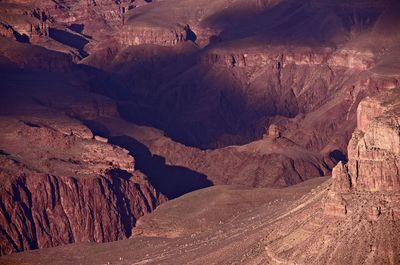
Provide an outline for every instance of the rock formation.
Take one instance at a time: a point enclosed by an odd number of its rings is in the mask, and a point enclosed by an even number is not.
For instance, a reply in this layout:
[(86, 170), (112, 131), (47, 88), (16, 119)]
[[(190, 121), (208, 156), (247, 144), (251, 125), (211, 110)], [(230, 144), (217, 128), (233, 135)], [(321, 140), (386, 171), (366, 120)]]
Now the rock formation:
[[(333, 180), (332, 189), (330, 196), (331, 199), (327, 201), (325, 208), (326, 214), (344, 217), (348, 211), (357, 211), (358, 204), (347, 203), (346, 199), (353, 197), (357, 194), (366, 200), (368, 196), (372, 197), (368, 201), (368, 207), (366, 215), (371, 219), (381, 218), (391, 220), (398, 220), (398, 216), (399, 208), (397, 204), (397, 194), (400, 190), (400, 176), (398, 168), (400, 164), (399, 155), (400, 146), (399, 135), (399, 112), (399, 90), (396, 89), (389, 92), (384, 93), (374, 98), (368, 98), (360, 103), (357, 110), (357, 127), (354, 132), (348, 146), (348, 154), (349, 160), (347, 164), (340, 163), (333, 169), (332, 176)], [(372, 200), (373, 197), (379, 197), (379, 200)]]
[[(146, 127), (136, 126), (117, 119), (101, 118), (96, 120), (92, 128), (96, 132), (96, 124), (100, 128), (106, 128), (110, 134), (106, 135), (112, 142), (130, 150), (133, 154), (139, 158), (137, 167), (148, 175), (167, 174), (167, 167), (157, 172), (158, 160), (154, 157), (160, 157), (164, 159), (167, 166), (172, 167), (185, 168), (204, 175), (215, 185), (238, 185), (250, 187), (283, 187), (295, 184), (310, 178), (322, 176), (328, 172), (330, 168), (323, 162), (323, 157), (310, 152), (298, 145), (283, 137), (277, 138), (267, 137), (246, 145), (225, 147), (214, 150), (201, 150), (178, 143), (167, 137), (159, 131)], [(190, 180), (190, 174), (182, 174), (181, 178), (186, 175)], [(171, 179), (179, 178), (179, 172), (175, 177), (171, 176)], [(164, 186), (170, 186), (168, 181)], [(196, 177), (191, 180), (195, 183)]]
[(47, 116), (45, 119), (42, 115), (38, 117), (25, 116), (18, 119), (1, 117), (2, 126), (0, 139), (1, 181), (1, 215), (0, 219), (1, 235), (1, 254), (31, 249), (50, 247), (68, 243), (89, 241), (104, 242), (127, 238), (131, 235), (137, 219), (143, 215), (150, 212), (163, 201), (164, 197), (155, 190), (142, 173), (135, 171), (133, 158), (128, 155), (128, 151), (95, 139), (90, 130), (74, 121), (60, 116)]
[(399, 125), (399, 104), (398, 99), (399, 93), (397, 89), (383, 94), (376, 98), (369, 98), (359, 104), (357, 111), (357, 128), (353, 134), (348, 147), (348, 153), (349, 161), (345, 166), (342, 162), (334, 169), (333, 173), (334, 185), (333, 192), (343, 193), (350, 192), (396, 192), (400, 191), (400, 177), (398, 169), (400, 164), (399, 155), (400, 150)]
[(272, 124), (268, 127), (268, 131), (267, 133), (268, 137), (275, 139), (279, 138), (281, 137), (281, 133), (277, 125), (273, 124)]

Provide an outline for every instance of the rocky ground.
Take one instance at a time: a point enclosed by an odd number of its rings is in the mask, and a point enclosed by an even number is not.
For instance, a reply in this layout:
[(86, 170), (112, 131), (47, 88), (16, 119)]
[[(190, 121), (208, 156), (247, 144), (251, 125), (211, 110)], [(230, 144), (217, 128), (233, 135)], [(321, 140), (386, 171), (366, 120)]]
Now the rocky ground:
[[(267, 224), (281, 214), (298, 199), (327, 178), (323, 179), (315, 179), (305, 184), (288, 188), (291, 192), (283, 192), (284, 190), (263, 189), (252, 190), (236, 187), (221, 186), (209, 188), (191, 193), (161, 205), (154, 213), (154, 218), (141, 221), (137, 238), (100, 245), (86, 244), (70, 245), (59, 248), (47, 249), (48, 253), (40, 252), (24, 253), (17, 255), (9, 255), (2, 258), (2, 262), (9, 264), (17, 263), (24, 264), (39, 264), (43, 263), (56, 264), (60, 262), (64, 264), (131, 264), (200, 264), (227, 264), (242, 263), (258, 252), (265, 252), (258, 243), (265, 237), (264, 230)], [(187, 212), (187, 207), (197, 206), (195, 211), (190, 211), (186, 218), (181, 218), (182, 214)], [(60, 257), (59, 261), (54, 257)]]

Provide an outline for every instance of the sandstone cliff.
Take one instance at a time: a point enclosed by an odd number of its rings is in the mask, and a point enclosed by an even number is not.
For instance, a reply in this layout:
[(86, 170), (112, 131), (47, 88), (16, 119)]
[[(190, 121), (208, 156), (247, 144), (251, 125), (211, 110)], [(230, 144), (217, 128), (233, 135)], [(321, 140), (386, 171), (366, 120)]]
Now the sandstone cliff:
[(349, 143), (348, 150), (349, 162), (345, 165), (341, 163), (335, 168), (333, 173), (334, 185), (333, 192), (354, 192), (358, 191), (363, 192), (396, 192), (400, 191), (400, 175), (398, 169), (400, 165), (399, 155), (400, 153), (400, 126), (399, 113), (400, 108), (399, 101), (399, 91), (397, 89), (374, 98), (369, 98), (360, 103), (357, 112), (357, 129), (355, 130)]
[(270, 226), (265, 238), (265, 255), (270, 262), (289, 264), (293, 263), (300, 264), (395, 264), (399, 263), (399, 241), (398, 237), (400, 216), (399, 203), (399, 119), (400, 115), (399, 108), (399, 89), (395, 88), (377, 96), (364, 99), (357, 107), (357, 126), (348, 145), (349, 162), (341, 162), (333, 169), (331, 183), (328, 182), (314, 190), (290, 210), (286, 212), (278, 222)]
[(357, 127), (354, 132), (348, 146), (348, 152), (349, 160), (347, 164), (339, 163), (332, 171), (333, 183), (332, 190), (326, 204), (326, 214), (345, 217), (350, 211), (358, 211), (358, 204), (347, 203), (346, 200), (350, 200), (357, 194), (366, 200), (369, 195), (372, 198), (367, 201), (368, 206), (363, 214), (372, 219), (381, 218), (391, 220), (399, 220), (399, 216), (400, 208), (398, 207), (397, 194), (400, 190), (400, 175), (398, 170), (400, 165), (399, 154), (400, 147), (399, 134), (400, 111), (399, 98), (399, 90), (396, 89), (373, 98), (368, 98), (360, 103), (357, 110)]
[(52, 115), (40, 117), (23, 116), (18, 119), (1, 117), (2, 127), (0, 141), (1, 212), (0, 219), (1, 254), (31, 249), (50, 247), (69, 243), (90, 241), (97, 242), (113, 241), (130, 237), (137, 219), (143, 215), (150, 212), (165, 199), (148, 181), (145, 175), (135, 170), (133, 158), (125, 150), (95, 139), (89, 129), (70, 119)]

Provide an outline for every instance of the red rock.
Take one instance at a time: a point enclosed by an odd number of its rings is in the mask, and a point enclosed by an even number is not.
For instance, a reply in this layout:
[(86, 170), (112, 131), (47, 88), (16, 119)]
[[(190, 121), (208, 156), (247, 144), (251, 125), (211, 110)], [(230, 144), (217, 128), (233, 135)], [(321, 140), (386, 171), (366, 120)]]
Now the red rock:
[(369, 207), (366, 211), (359, 214), (374, 222), (380, 219), (387, 220), (398, 220), (396, 201), (397, 194), (400, 190), (400, 175), (398, 169), (400, 165), (399, 155), (400, 141), (400, 133), (399, 121), (400, 113), (399, 90), (396, 89), (389, 92), (384, 93), (377, 97), (373, 98), (369, 98), (360, 103), (357, 111), (358, 121), (358, 127), (353, 134), (348, 146), (348, 152), (349, 160), (347, 164), (340, 163), (333, 169), (332, 176), (332, 185), (331, 196), (325, 205), (325, 214), (335, 216), (342, 216), (337, 214), (343, 207), (352, 208), (359, 212), (360, 205), (354, 202), (350, 204), (337, 202), (338, 200), (332, 198), (353, 198), (355, 201), (355, 194), (362, 194), (359, 196), (370, 196), (368, 202), (359, 203), (363, 204), (368, 203)]
[[(128, 238), (132, 233), (137, 219), (150, 212), (165, 199), (148, 181), (146, 176), (134, 170), (134, 159), (128, 155), (128, 151), (94, 139), (89, 134), (75, 133), (77, 131), (85, 131), (84, 126), (78, 126), (71, 120), (66, 119), (64, 124), (60, 123), (62, 117), (57, 117), (58, 123), (52, 119), (39, 120), (25, 117), (23, 123), (11, 118), (1, 120), (2, 127), (1, 132), (0, 148), (3, 152), (0, 156), (0, 180), (2, 192), (0, 194), (1, 208), (0, 225), (1, 229), (0, 240), (1, 254), (31, 249), (50, 247), (76, 242), (105, 242)], [(65, 132), (65, 127), (71, 128), (71, 133)]]
[(350, 192), (352, 185), (351, 179), (348, 174), (347, 166), (342, 163), (344, 162), (339, 162), (337, 166), (333, 168), (332, 175), (332, 190), (335, 192), (341, 193)]
[(363, 132), (365, 132), (366, 131), (368, 126), (372, 120), (381, 114), (385, 111), (385, 109), (380, 103), (378, 100), (372, 98), (368, 98), (359, 103), (357, 114), (357, 128)]
[(277, 125), (273, 124), (269, 126), (268, 131), (268, 136), (275, 139), (281, 137), (281, 133)]
[(347, 165), (339, 164), (333, 171), (333, 177), (334, 181), (333, 188), (335, 192), (344, 192), (353, 190), (358, 191), (386, 192), (395, 191), (400, 191), (400, 176), (398, 170), (400, 163), (398, 156), (400, 152), (399, 119), (398, 90), (386, 93), (374, 99), (368, 99), (364, 102), (361, 102), (358, 108), (358, 129), (354, 132), (348, 148), (349, 161)]
[(338, 217), (343, 218), (345, 217), (347, 213), (347, 209), (346, 202), (337, 198), (335, 199), (329, 198), (329, 201), (324, 204), (324, 214), (326, 215)]

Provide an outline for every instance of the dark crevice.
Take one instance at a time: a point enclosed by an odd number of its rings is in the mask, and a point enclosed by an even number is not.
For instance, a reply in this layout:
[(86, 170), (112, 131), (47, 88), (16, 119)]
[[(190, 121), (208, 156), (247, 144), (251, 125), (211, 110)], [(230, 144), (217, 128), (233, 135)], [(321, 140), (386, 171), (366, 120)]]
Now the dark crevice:
[[(38, 248), (36, 229), (35, 223), (33, 218), (32, 209), (33, 203), (32, 199), (32, 195), (31, 193), (26, 186), (25, 180), (21, 178), (19, 178), (13, 186), (13, 196), (18, 198), (20, 199), (16, 200), (22, 202), (19, 204), (22, 210), (24, 215), (28, 222), (25, 221), (27, 225), (29, 223), (32, 230), (32, 238), (31, 238), (27, 236), (31, 233), (25, 234), (24, 235), (24, 231), (19, 231), (20, 236), (25, 238), (28, 243), (29, 247), (29, 249), (34, 249)], [(21, 192), (22, 190), (25, 194), (24, 198), (27, 198), (27, 202), (20, 200), (22, 199)], [(22, 249), (26, 249), (25, 247)], [(21, 246), (23, 246), (22, 243)]]
[(70, 25), (69, 24), (68, 29), (69, 29), (75, 32), (80, 34), (85, 37), (89, 39), (93, 38), (92, 37), (85, 34), (83, 34), (84, 26), (84, 24), (78, 24), (74, 23)]
[[(19, 251), (23, 250), (19, 248), (14, 240), (6, 231), (1, 225), (0, 227), (0, 235), (1, 235), (6, 238), (7, 242), (12, 245), (13, 251)], [(5, 251), (2, 247), (2, 249), (0, 249), (0, 256), (3, 255), (10, 254), (6, 252)]]
[[(135, 182), (135, 187), (138, 192), (139, 192), (141, 197), (142, 197), (144, 202), (146, 206), (147, 211), (150, 212), (152, 211), (152, 209), (150, 205), (149, 206), (147, 199), (146, 201), (146, 197), (142, 190), (140, 185), (136, 183)], [(150, 194), (151, 196), (151, 193)], [(152, 198), (153, 200), (153, 197)]]
[(348, 160), (345, 154), (341, 151), (336, 149), (336, 150), (331, 151), (329, 154), (329, 155), (335, 162), (336, 163), (340, 162), (341, 161), (345, 163), (349, 162), (348, 161)]
[(49, 37), (61, 43), (76, 49), (78, 50), (82, 57), (85, 57), (89, 55), (83, 50), (85, 46), (90, 42), (84, 38), (83, 37), (76, 34), (72, 34), (72, 33), (54, 28), (49, 28)]
[(132, 234), (132, 229), (134, 225), (133, 214), (131, 211), (130, 201), (125, 195), (122, 191), (122, 181), (126, 181), (130, 179), (132, 175), (128, 172), (120, 169), (111, 169), (108, 173), (111, 178), (111, 189), (113, 190), (117, 200), (116, 202), (116, 206), (120, 215), (120, 219), (124, 229), (124, 234), (128, 239)]
[(41, 126), (32, 122), (27, 121), (23, 121), (24, 124), (30, 127), (35, 128), (41, 128)]
[(189, 25), (186, 25), (184, 28), (186, 35), (185, 41), (189, 41), (196, 42), (197, 38), (197, 36), (191, 29)]
[(116, 137), (110, 137), (109, 142), (129, 150), (131, 154), (135, 157), (136, 164), (136, 168), (148, 176), (149, 180), (155, 188), (170, 199), (175, 198), (192, 191), (214, 185), (205, 175), (188, 169), (184, 167), (166, 165), (165, 158), (151, 153), (147, 147), (133, 138), (128, 136), (118, 136)]
[(0, 150), (0, 155), (6, 156), (10, 156), (10, 154), (1, 149)]
[(18, 42), (25, 43), (30, 43), (30, 41), (29, 37), (25, 34), (19, 34), (18, 32), (14, 31), (13, 33), (15, 38)]

